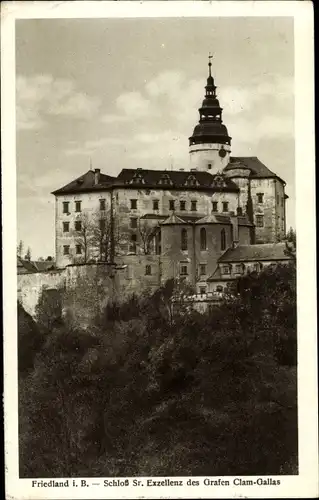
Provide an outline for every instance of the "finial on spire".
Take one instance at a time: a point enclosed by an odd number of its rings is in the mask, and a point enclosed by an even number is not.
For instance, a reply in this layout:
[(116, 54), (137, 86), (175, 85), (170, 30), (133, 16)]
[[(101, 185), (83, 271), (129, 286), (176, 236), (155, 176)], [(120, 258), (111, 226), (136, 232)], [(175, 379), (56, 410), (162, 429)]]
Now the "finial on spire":
[(208, 61), (209, 72), (209, 76), (211, 76), (211, 68), (212, 64), (211, 61), (213, 57), (213, 56), (210, 51), (208, 56), (209, 62)]

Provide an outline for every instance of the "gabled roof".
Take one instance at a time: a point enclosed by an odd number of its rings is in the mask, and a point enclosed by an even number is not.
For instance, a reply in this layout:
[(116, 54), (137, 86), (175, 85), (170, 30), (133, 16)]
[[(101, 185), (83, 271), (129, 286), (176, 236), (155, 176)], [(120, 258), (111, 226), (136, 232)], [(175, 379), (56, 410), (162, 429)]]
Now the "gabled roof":
[[(231, 216), (227, 214), (224, 214), (212, 213), (196, 221), (196, 224), (231, 224)], [(238, 223), (239, 226), (252, 226), (252, 224), (251, 224), (246, 216), (236, 216)]]
[(162, 221), (162, 225), (166, 225), (183, 224), (188, 224), (184, 220), (177, 216), (173, 213), (163, 222)]
[(230, 161), (226, 167), (225, 167), (224, 171), (226, 171), (238, 168), (240, 169), (244, 167), (248, 168), (251, 172), (250, 177), (253, 178), (277, 178), (281, 181), (284, 182), (278, 175), (273, 172), (256, 157), (255, 156), (249, 157), (234, 157), (230, 157)]
[(113, 185), (115, 178), (104, 174), (100, 173), (99, 178), (99, 183), (95, 185), (95, 176), (94, 171), (90, 170), (84, 174), (63, 187), (52, 192), (53, 195), (61, 194), (65, 194), (81, 192), (86, 192), (95, 190), (97, 191), (107, 189)]
[(230, 248), (219, 258), (218, 262), (234, 262), (257, 261), (268, 261), (289, 260), (292, 258), (285, 253), (286, 245), (285, 243), (272, 243), (268, 244), (240, 245), (234, 248)]
[(21, 257), (17, 256), (17, 264), (18, 274), (43, 272), (51, 270), (55, 268), (55, 264), (54, 261), (30, 261), (26, 259), (22, 259)]
[[(171, 188), (185, 189), (189, 188), (194, 189), (207, 189), (238, 192), (239, 190), (238, 186), (230, 179), (225, 177), (225, 185), (214, 185), (215, 176), (207, 172), (197, 171), (174, 171), (138, 169), (123, 169), (115, 180), (114, 185), (117, 186), (123, 185), (128, 186), (139, 186), (146, 188), (164, 188), (173, 189)], [(163, 183), (163, 179), (166, 179), (170, 181), (167, 185)], [(140, 179), (143, 179), (142, 183)]]

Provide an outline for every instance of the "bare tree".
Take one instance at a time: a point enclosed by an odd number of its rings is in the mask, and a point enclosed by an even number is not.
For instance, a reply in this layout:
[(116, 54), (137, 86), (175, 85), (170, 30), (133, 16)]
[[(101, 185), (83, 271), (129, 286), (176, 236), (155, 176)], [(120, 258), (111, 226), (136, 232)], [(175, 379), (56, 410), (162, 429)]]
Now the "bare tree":
[(28, 248), (25, 256), (25, 260), (31, 261), (31, 250), (29, 246)]
[(80, 253), (76, 252), (84, 263), (88, 262), (92, 253), (92, 245), (94, 238), (94, 233), (95, 225), (93, 220), (92, 220), (87, 212), (83, 212), (81, 215), (81, 218), (77, 219), (75, 223), (75, 239), (76, 247), (79, 247)]
[(24, 244), (22, 240), (20, 240), (18, 245), (17, 248), (17, 253), (18, 257), (22, 258), (23, 254)]
[(154, 244), (154, 238), (158, 230), (158, 226), (153, 224), (154, 225), (150, 224), (147, 220), (139, 220), (138, 232), (140, 237), (141, 245), (142, 252), (146, 255), (148, 255), (152, 253), (152, 248)]

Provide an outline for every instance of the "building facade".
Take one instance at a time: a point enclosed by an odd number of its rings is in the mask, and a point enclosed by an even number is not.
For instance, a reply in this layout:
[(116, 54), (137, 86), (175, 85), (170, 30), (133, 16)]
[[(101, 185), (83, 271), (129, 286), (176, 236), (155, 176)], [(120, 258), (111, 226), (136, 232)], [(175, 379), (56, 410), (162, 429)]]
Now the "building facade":
[(239, 245), (248, 245), (262, 243), (275, 243), (282, 240), (286, 234), (285, 182), (267, 167), (256, 157), (231, 157), (231, 138), (222, 120), (222, 109), (217, 98), (216, 87), (211, 72), (211, 62), (203, 102), (199, 110), (199, 121), (189, 139), (190, 164), (188, 169), (168, 171), (164, 170), (123, 169), (117, 177), (102, 174), (99, 169), (91, 170), (53, 193), (56, 199), (56, 264), (59, 269), (71, 264), (96, 261), (120, 263), (128, 266), (127, 274), (133, 276), (132, 263), (144, 270), (145, 281), (160, 283), (172, 277), (182, 277), (189, 280), (202, 294), (208, 286), (208, 279), (215, 272), (219, 260), (226, 251)]

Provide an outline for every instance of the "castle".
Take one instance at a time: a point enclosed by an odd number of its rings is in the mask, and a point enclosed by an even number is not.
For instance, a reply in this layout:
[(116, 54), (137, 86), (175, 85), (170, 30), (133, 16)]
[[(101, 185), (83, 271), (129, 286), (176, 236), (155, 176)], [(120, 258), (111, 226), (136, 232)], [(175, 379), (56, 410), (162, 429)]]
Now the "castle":
[(190, 166), (179, 171), (132, 169), (123, 169), (116, 178), (102, 173), (99, 169), (91, 170), (53, 193), (56, 200), (56, 268), (63, 268), (67, 265), (94, 262), (104, 262), (126, 266), (128, 279), (139, 288), (158, 286), (169, 278), (183, 278), (195, 286), (197, 293), (205, 293), (209, 291), (221, 291), (228, 280), (237, 277), (251, 267), (256, 270), (262, 269), (263, 263), (285, 260), (284, 244), (276, 244), (284, 239), (286, 233), (285, 182), (277, 175), (266, 167), (257, 157), (231, 157), (231, 139), (222, 119), (222, 109), (216, 94), (216, 87), (209, 62), (209, 72), (205, 89), (205, 96), (199, 111), (199, 121), (189, 139)]

